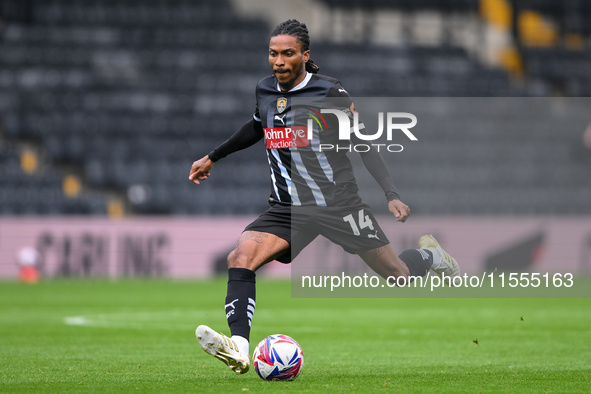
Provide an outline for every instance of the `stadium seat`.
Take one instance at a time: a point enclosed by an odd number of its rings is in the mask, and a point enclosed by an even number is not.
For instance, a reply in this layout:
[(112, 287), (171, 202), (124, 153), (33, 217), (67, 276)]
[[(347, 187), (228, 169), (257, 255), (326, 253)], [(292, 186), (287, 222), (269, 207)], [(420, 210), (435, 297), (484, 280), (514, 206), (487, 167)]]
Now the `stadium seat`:
[[(224, 160), (203, 188), (186, 181), (191, 163), (219, 144), (253, 115), (255, 84), (269, 72), (263, 47), (270, 29), (263, 20), (241, 18), (229, 1), (149, 0), (54, 0), (34, 2), (30, 16), (20, 11), (8, 17), (0, 33), (0, 209), (3, 214), (106, 214), (105, 190), (119, 195), (135, 214), (255, 214), (265, 209), (270, 187), (268, 169), (262, 144)], [(569, 154), (577, 136), (556, 136), (554, 124), (520, 136), (509, 130), (492, 130), (470, 118), (464, 131), (443, 123), (432, 127), (440, 133), (427, 136), (433, 144), (422, 147), (422, 162), (395, 174), (417, 212), (433, 214), (538, 212), (557, 198), (545, 188), (542, 172), (566, 189), (574, 184), (586, 184), (586, 169)], [(503, 70), (482, 65), (463, 49), (452, 45), (418, 46), (408, 42), (395, 46), (313, 41), (313, 58), (326, 74), (338, 77), (354, 97), (478, 97), (545, 96), (557, 91), (574, 97), (591, 95), (591, 56), (587, 50), (523, 48), (525, 79), (517, 82)], [(405, 13), (434, 12), (442, 14), (463, 13), (478, 17), (478, 0), (373, 0), (365, 2), (324, 0), (330, 8), (365, 9), (369, 16), (388, 9)], [(569, 8), (552, 1), (528, 0), (526, 6), (552, 16), (563, 15), (567, 32), (589, 34), (584, 17), (590, 8), (585, 1), (569, 2)], [(35, 144), (46, 158), (43, 177), (23, 177), (18, 157), (8, 152), (26, 144)], [(86, 189), (76, 199), (65, 198), (61, 189), (63, 165), (81, 173)], [(561, 161), (553, 168), (544, 167), (544, 159), (534, 152), (548, 150), (548, 143), (560, 145)], [(535, 184), (537, 193), (528, 194), (519, 189), (520, 173), (510, 168), (532, 165), (527, 181)], [(591, 211), (582, 198), (590, 196), (583, 191), (572, 204), (554, 205), (556, 212)], [(500, 205), (490, 184), (508, 189), (510, 205)], [(441, 189), (453, 184), (457, 191), (436, 195), (424, 189), (424, 181)], [(513, 146), (528, 138), (529, 147), (501, 149), (503, 145)], [(372, 178), (360, 178), (360, 185), (372, 185)], [(507, 162), (506, 166), (492, 170), (499, 159)], [(531, 207), (521, 204), (523, 197), (532, 200)], [(491, 142), (491, 132), (500, 140)], [(461, 143), (472, 139), (471, 147)]]

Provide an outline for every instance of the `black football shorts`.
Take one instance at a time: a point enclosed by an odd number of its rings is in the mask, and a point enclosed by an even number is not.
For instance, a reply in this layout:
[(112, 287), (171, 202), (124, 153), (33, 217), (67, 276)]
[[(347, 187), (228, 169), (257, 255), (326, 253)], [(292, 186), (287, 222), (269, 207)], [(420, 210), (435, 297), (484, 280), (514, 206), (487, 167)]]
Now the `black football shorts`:
[(345, 206), (322, 207), (318, 206), (288, 206), (277, 204), (272, 205), (267, 211), (246, 227), (244, 231), (258, 231), (273, 234), (289, 242), (291, 249), (281, 256), (277, 260), (283, 263), (289, 263), (311, 242), (320, 235), (339, 245), (346, 251), (353, 254), (387, 245), (389, 241), (377, 222), (369, 206), (359, 198)]

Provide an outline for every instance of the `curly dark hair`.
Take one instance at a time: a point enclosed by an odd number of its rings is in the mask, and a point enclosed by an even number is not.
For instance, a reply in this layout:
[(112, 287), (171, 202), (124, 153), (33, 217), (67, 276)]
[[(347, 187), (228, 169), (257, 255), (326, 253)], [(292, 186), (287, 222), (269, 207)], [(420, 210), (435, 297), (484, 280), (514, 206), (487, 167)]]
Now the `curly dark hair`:
[[(289, 35), (294, 37), (302, 44), (302, 52), (306, 51), (310, 49), (310, 40), (308, 28), (305, 23), (302, 23), (295, 19), (291, 19), (279, 24), (273, 31), (269, 37), (274, 37), (280, 35)], [(320, 67), (313, 62), (311, 58), (306, 62), (305, 69), (311, 73), (319, 73)]]

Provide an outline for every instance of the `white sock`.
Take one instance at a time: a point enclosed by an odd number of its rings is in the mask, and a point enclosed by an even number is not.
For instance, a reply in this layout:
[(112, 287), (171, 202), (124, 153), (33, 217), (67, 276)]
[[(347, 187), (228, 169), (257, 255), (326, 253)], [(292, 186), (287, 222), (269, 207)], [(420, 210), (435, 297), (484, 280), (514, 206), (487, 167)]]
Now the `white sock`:
[(437, 250), (433, 247), (425, 247), (427, 248), (422, 248), (431, 252), (433, 256), (433, 263), (431, 268), (434, 269), (435, 269), (439, 268), (441, 261), (441, 257)]
[(250, 355), (249, 350), (249, 342), (245, 337), (235, 335), (230, 338), (236, 343), (241, 354), (246, 355)]

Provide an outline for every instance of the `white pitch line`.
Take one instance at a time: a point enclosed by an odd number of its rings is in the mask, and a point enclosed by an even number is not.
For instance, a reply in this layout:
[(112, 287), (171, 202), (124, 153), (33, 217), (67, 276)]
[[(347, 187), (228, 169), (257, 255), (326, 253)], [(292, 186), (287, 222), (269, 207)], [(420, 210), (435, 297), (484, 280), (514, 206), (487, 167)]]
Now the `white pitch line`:
[(137, 312), (102, 314), (98, 314), (71, 316), (66, 316), (63, 320), (65, 325), (88, 327), (115, 328), (150, 329), (186, 330), (197, 325), (214, 312), (206, 311), (202, 311), (189, 313), (181, 311), (171, 311), (167, 312)]

